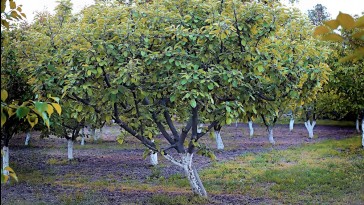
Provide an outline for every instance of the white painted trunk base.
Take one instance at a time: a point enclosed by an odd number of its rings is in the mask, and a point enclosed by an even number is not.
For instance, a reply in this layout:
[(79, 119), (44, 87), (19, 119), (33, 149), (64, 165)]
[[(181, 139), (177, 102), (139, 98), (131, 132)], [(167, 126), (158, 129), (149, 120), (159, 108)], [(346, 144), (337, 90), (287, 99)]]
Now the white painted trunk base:
[(29, 143), (31, 136), (29, 132), (27, 132), (26, 135), (25, 144), (26, 146), (30, 144)]
[(268, 134), (269, 142), (273, 145), (275, 145), (275, 142), (273, 134), (273, 127), (269, 127), (268, 130)]
[(357, 117), (356, 122), (356, 129), (357, 133), (360, 133), (359, 120)]
[(4, 146), (2, 150), (3, 150), (3, 154), (2, 159), (3, 161), (2, 166), (3, 170), (3, 174), (9, 176), (9, 171), (5, 170), (5, 168), (9, 166), (9, 147)]
[(68, 144), (68, 159), (71, 160), (73, 159), (73, 143), (72, 139), (69, 139), (67, 140)]
[(222, 150), (224, 149), (224, 145), (221, 137), (221, 132), (219, 131), (214, 131), (215, 138), (216, 140), (217, 148), (218, 150)]
[(197, 129), (197, 133), (202, 133), (202, 129), (204, 125), (203, 124), (199, 124)]
[(158, 157), (157, 153), (151, 153), (150, 156), (150, 164), (154, 166), (158, 165)]
[(85, 143), (85, 135), (84, 128), (82, 128), (81, 133), (81, 138), (82, 136), (81, 141), (81, 142), (82, 147)]
[(294, 118), (291, 118), (290, 121), (289, 126), (289, 130), (292, 131), (294, 126)]
[(305, 122), (305, 126), (308, 132), (310, 140), (311, 139), (314, 137), (314, 133), (313, 130), (316, 124), (316, 121), (313, 121), (311, 124), (310, 120), (309, 120)]
[[(158, 165), (158, 157), (157, 153), (153, 153), (153, 151), (150, 155), (150, 164), (154, 166)], [(154, 139), (150, 140), (153, 142), (154, 142)]]
[(192, 160), (193, 154), (187, 153), (180, 153), (181, 160), (177, 160), (175, 159), (171, 156), (167, 154), (168, 155), (163, 155), (166, 159), (170, 161), (174, 164), (184, 169), (186, 176), (189, 181), (193, 193), (200, 196), (205, 197), (207, 197), (207, 193), (200, 179), (197, 171), (192, 165)]
[(248, 122), (250, 133), (251, 134), (249, 134), (251, 138), (254, 134), (253, 123), (254, 122), (250, 121)]

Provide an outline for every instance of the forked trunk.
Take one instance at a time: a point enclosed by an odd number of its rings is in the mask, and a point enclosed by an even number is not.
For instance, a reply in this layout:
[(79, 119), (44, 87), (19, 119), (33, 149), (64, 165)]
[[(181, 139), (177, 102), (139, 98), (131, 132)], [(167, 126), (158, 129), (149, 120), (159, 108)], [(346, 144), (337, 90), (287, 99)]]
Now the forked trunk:
[(289, 126), (289, 130), (292, 131), (294, 126), (294, 118), (292, 117), (291, 116)]
[(72, 160), (73, 158), (73, 140), (71, 139), (69, 139), (67, 140), (68, 144), (68, 160)]
[(248, 121), (249, 128), (250, 132), (249, 136), (252, 137), (254, 135), (253, 122), (252, 121)]
[(216, 139), (217, 149), (222, 150), (224, 149), (224, 145), (221, 137), (221, 131), (214, 131), (215, 139)]
[(26, 146), (30, 144), (29, 143), (31, 136), (29, 132), (27, 132), (26, 135), (25, 144)]
[(310, 140), (311, 139), (314, 137), (314, 133), (313, 130), (316, 124), (316, 123), (315, 119), (311, 124), (310, 120), (308, 120), (305, 122), (305, 126), (308, 132)]
[(2, 158), (3, 164), (2, 162), (3, 173), (4, 175), (9, 176), (9, 171), (5, 170), (5, 168), (9, 166), (9, 147), (5, 146), (3, 146), (3, 154)]
[(168, 155), (163, 155), (164, 157), (173, 163), (183, 168), (187, 178), (189, 181), (193, 193), (200, 196), (208, 198), (207, 197), (207, 193), (200, 179), (197, 171), (192, 164), (192, 160), (193, 154), (187, 153), (180, 153), (181, 159), (181, 161), (179, 161), (175, 160), (172, 156)]
[(274, 127), (270, 126), (268, 128), (268, 134), (269, 142), (273, 145), (275, 145), (275, 142), (273, 134), (273, 128)]

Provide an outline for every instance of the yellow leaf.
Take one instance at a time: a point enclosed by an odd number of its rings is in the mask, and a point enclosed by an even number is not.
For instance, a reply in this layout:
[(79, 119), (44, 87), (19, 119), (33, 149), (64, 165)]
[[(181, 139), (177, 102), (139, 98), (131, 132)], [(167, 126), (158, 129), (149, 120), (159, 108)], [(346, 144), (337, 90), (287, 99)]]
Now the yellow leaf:
[(6, 183), (8, 181), (9, 177), (8, 175), (4, 175), (4, 183)]
[(334, 29), (338, 28), (339, 24), (340, 23), (336, 20), (332, 20), (324, 22), (324, 24), (332, 29)]
[(8, 2), (10, 3), (10, 9), (15, 9), (16, 7), (16, 3), (13, 1)]
[(360, 31), (352, 35), (353, 38), (360, 39), (364, 41), (364, 31)]
[(28, 115), (27, 118), (28, 122), (31, 126), (33, 128), (38, 122), (38, 118), (35, 114), (33, 117)]
[(336, 34), (328, 34), (324, 36), (321, 38), (324, 40), (334, 41), (341, 42), (344, 40), (340, 35)]
[(47, 110), (46, 110), (49, 116), (49, 117), (53, 114), (54, 110), (52, 106), (48, 104), (47, 105)]
[(1, 101), (5, 102), (4, 101), (8, 98), (8, 92), (5, 90), (1, 90)]
[(10, 172), (14, 172), (14, 170), (10, 167), (8, 166), (3, 169), (6, 170)]
[(330, 32), (331, 30), (325, 26), (319, 26), (315, 28), (313, 35), (315, 36), (324, 34)]
[(355, 27), (360, 28), (364, 28), (364, 16), (361, 17), (356, 20)]
[(340, 12), (339, 11), (339, 16), (338, 14), (337, 19), (342, 27), (345, 29), (351, 29), (355, 27), (355, 22), (353, 17), (348, 14), (347, 14)]
[(11, 178), (12, 177), (15, 181), (18, 181), (18, 178), (15, 173), (11, 173), (9, 174)]
[(11, 117), (16, 113), (14, 109), (10, 108), (8, 108), (8, 113), (9, 119)]
[(61, 112), (62, 110), (60, 105), (56, 103), (51, 103), (52, 105), (56, 110), (59, 115), (61, 115)]
[(3, 112), (2, 110), (1, 113), (1, 126), (2, 128), (5, 123), (7, 119), (6, 120), (6, 116)]

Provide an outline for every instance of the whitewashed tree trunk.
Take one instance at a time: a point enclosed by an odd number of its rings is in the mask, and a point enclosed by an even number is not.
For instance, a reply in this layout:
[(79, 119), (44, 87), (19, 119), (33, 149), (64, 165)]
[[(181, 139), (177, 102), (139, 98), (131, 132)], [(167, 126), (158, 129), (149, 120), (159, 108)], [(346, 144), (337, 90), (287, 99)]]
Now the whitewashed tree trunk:
[(362, 122), (362, 145), (364, 148), (364, 117), (363, 115)]
[[(158, 157), (157, 153), (155, 153), (151, 152), (150, 157), (150, 162), (152, 166), (154, 166), (158, 165)], [(154, 139), (153, 139), (150, 141), (154, 142)]]
[(235, 122), (235, 126), (237, 129), (238, 125), (238, 121)]
[(69, 139), (67, 140), (68, 144), (68, 160), (72, 160), (73, 158), (73, 140), (71, 139)]
[(84, 128), (82, 128), (81, 133), (81, 138), (82, 136), (81, 141), (81, 142), (82, 147), (85, 143), (85, 135)]
[(313, 130), (316, 124), (316, 123), (315, 119), (311, 124), (310, 120), (309, 120), (305, 122), (305, 126), (308, 131), (309, 137), (311, 140), (314, 136), (314, 134)]
[(184, 169), (186, 176), (190, 183), (190, 185), (194, 194), (204, 197), (207, 197), (207, 193), (200, 179), (197, 171), (192, 165), (192, 160), (193, 154), (187, 153), (181, 153), (180, 156), (181, 156), (181, 160), (180, 161), (173, 158), (172, 156), (168, 155), (163, 155), (164, 157), (176, 165), (181, 167)]
[(204, 125), (203, 124), (199, 124), (198, 126), (197, 133), (202, 133), (202, 129)]
[(29, 143), (31, 137), (30, 132), (27, 132), (26, 135), (25, 144), (26, 146), (30, 144)]
[(219, 131), (214, 131), (215, 139), (216, 139), (217, 149), (222, 150), (224, 149), (224, 145), (221, 137), (221, 132)]
[(360, 125), (359, 120), (359, 116), (356, 120), (356, 129), (357, 133), (360, 133), (360, 128), (359, 123)]
[(290, 119), (289, 128), (290, 131), (292, 131), (294, 126), (294, 120), (293, 115)]
[(249, 136), (250, 135), (251, 138), (254, 134), (253, 123), (252, 121), (248, 121), (249, 128), (250, 132)]
[(9, 166), (9, 147), (5, 146), (3, 146), (3, 154), (2, 159), (3, 161), (2, 166), (3, 170), (3, 174), (9, 176), (9, 171), (5, 170), (5, 168)]
[(275, 145), (275, 142), (273, 134), (273, 128), (274, 127), (270, 126), (268, 128), (268, 134), (269, 142), (273, 145)]

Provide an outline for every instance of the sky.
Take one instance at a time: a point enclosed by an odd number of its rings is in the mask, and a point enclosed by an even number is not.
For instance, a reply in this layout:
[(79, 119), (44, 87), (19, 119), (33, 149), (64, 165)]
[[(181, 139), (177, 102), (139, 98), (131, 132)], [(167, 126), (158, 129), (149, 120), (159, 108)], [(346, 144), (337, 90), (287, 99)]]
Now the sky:
[[(364, 12), (364, 0), (299, 0), (299, 3), (295, 3), (295, 6), (299, 8), (302, 12), (306, 13), (308, 9), (312, 9), (316, 4), (321, 4), (326, 7), (332, 18), (336, 18), (339, 12), (347, 13), (351, 15), (355, 15), (356, 14), (361, 15), (362, 12)], [(52, 13), (56, 5), (57, 5), (56, 0), (16, 0), (17, 5), (23, 5), (22, 9), (27, 14), (27, 20), (31, 22), (34, 17), (34, 12), (47, 10)], [(94, 3), (94, 0), (72, 0), (74, 12), (78, 12), (87, 5), (90, 5)], [(288, 1), (284, 0), (282, 1)]]

